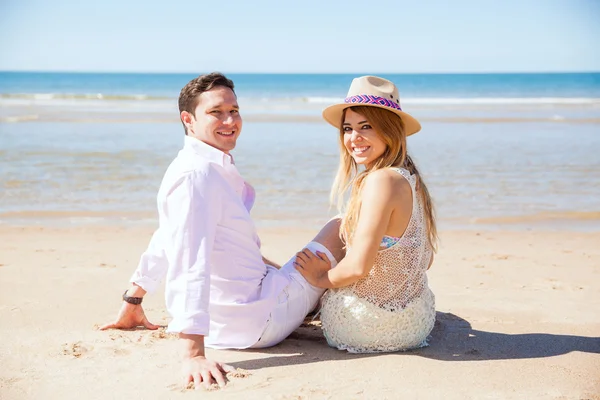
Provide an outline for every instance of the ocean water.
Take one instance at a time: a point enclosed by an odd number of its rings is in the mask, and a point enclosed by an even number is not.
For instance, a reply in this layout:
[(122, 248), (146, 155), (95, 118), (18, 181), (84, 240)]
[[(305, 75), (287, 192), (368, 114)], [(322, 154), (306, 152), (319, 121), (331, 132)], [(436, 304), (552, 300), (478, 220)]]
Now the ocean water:
[[(420, 99), (467, 99), (485, 98), (508, 99), (563, 98), (600, 99), (600, 73), (529, 74), (383, 74), (377, 75), (394, 81), (405, 98)], [(187, 82), (198, 75), (192, 74), (146, 74), (124, 73), (105, 74), (97, 73), (44, 73), (0, 72), (0, 97), (5, 98), (20, 94), (33, 95), (77, 96), (114, 97), (141, 99), (177, 98), (180, 90)], [(227, 74), (235, 83), (238, 96), (257, 99), (288, 98), (304, 98), (311, 99), (344, 97), (352, 79), (363, 74)]]
[[(409, 149), (424, 176), (436, 205), (442, 229), (488, 228), (600, 230), (600, 74), (497, 74), (493, 75), (384, 75), (399, 85), (403, 109), (422, 121), (423, 131), (409, 138)], [(180, 147), (184, 138), (175, 103), (180, 89), (194, 74), (57, 74), (0, 72), (0, 224), (63, 223), (156, 223), (155, 198), (162, 174)], [(336, 131), (319, 119), (322, 108), (344, 97), (351, 79), (357, 75), (232, 75), (245, 122), (234, 156), (242, 175), (256, 187), (258, 198), (253, 214), (260, 227), (279, 226), (316, 228), (336, 212), (328, 206), (328, 192), (339, 160)]]

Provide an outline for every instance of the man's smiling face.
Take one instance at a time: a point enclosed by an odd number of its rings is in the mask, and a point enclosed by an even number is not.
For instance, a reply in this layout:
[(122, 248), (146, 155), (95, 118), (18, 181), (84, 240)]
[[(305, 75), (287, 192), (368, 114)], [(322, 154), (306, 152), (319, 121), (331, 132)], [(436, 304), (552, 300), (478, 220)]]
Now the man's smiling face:
[(242, 119), (239, 113), (239, 108), (236, 96), (232, 90), (223, 86), (217, 86), (210, 90), (202, 93), (198, 96), (198, 104), (193, 114), (183, 111), (181, 117), (187, 129), (187, 134), (205, 143), (222, 151), (227, 154), (235, 148), (236, 142), (241, 132), (242, 124)]

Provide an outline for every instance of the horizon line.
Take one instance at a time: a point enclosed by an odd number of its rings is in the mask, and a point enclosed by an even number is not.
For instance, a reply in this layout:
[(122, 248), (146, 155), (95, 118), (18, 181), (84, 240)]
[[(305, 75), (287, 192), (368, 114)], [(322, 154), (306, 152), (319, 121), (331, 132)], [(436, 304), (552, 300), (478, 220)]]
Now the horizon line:
[(213, 72), (220, 72), (224, 74), (247, 75), (366, 75), (385, 75), (469, 75), (528, 74), (595, 74), (600, 73), (600, 70), (580, 70), (548, 71), (483, 71), (439, 72), (425, 71), (427, 72), (395, 72), (377, 71), (366, 72), (364, 71), (356, 72), (274, 72), (266, 71), (262, 72), (224, 71), (215, 70), (211, 71), (113, 71), (75, 70), (18, 70), (0, 69), (0, 73), (46, 73), (51, 74), (53, 73), (66, 74), (70, 73), (75, 74), (132, 74), (175, 75), (173, 74), (188, 75), (203, 74)]

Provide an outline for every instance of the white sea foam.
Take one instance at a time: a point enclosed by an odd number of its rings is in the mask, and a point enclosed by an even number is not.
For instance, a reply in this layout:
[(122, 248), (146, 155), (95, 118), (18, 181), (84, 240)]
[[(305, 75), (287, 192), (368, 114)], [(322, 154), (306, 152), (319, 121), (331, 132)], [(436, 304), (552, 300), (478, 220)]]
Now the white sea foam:
[(128, 101), (163, 100), (169, 97), (153, 96), (142, 94), (114, 94), (92, 93), (0, 93), (0, 99), (40, 100), (44, 101), (53, 100), (94, 100), (117, 101)]
[(330, 97), (310, 97), (306, 98), (307, 103), (324, 104), (333, 104), (341, 102), (345, 99), (342, 98)]
[[(483, 97), (461, 98), (450, 98), (438, 97), (420, 98), (411, 97), (407, 98), (403, 98), (401, 104), (422, 105), (521, 105), (600, 105), (600, 98), (570, 97), (535, 97), (530, 98), (526, 97)], [(309, 97), (305, 99), (308, 103), (321, 104), (335, 104), (343, 101), (343, 98), (327, 97)]]
[(402, 100), (403, 103), (430, 105), (518, 105), (591, 105), (600, 104), (600, 98), (572, 98), (550, 97), (526, 98), (528, 97), (498, 98), (489, 98), (479, 97), (477, 98), (407, 98)]
[[(585, 105), (600, 106), (600, 98), (580, 97), (461, 97), (450, 98), (442, 97), (408, 97), (402, 99), (402, 104), (431, 106), (458, 105)], [(91, 100), (114, 101), (134, 101), (173, 100), (167, 97), (142, 94), (120, 94), (86, 93), (82, 94), (74, 93), (0, 93), (0, 99), (13, 99), (46, 101), (55, 100)], [(263, 96), (259, 97), (241, 96), (241, 100), (251, 102), (284, 104), (289, 103), (303, 103), (324, 105), (338, 103), (343, 101), (342, 97), (315, 96), (301, 97), (273, 97)]]

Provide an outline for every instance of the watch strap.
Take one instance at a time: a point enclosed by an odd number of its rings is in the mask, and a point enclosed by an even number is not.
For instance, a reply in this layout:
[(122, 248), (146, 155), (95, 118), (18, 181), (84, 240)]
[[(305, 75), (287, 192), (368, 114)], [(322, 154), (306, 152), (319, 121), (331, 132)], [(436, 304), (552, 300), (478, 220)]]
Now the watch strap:
[(137, 297), (127, 296), (127, 294), (128, 290), (126, 290), (123, 295), (122, 297), (123, 301), (124, 301), (131, 304), (138, 305), (142, 303), (143, 298), (141, 297)]

